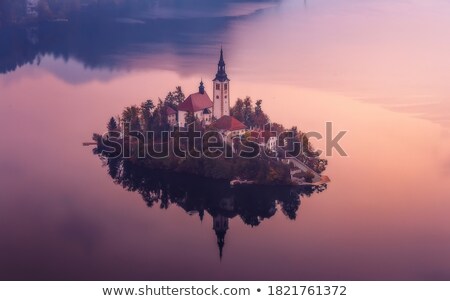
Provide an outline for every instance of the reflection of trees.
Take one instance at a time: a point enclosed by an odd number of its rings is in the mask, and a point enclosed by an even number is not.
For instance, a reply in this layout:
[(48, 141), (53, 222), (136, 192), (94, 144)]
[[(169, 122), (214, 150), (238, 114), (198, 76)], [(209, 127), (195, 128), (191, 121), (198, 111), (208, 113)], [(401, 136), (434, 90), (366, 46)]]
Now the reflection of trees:
[(232, 189), (227, 181), (220, 181), (161, 171), (151, 170), (134, 163), (130, 160), (112, 159), (101, 157), (108, 169), (109, 175), (113, 178), (115, 183), (130, 191), (137, 191), (149, 207), (159, 204), (160, 209), (167, 209), (171, 206), (175, 205), (183, 208), (186, 213), (195, 214), (202, 220), (206, 211), (213, 219), (213, 228), (216, 233), (218, 246), (221, 254), (225, 243), (225, 237), (228, 227), (228, 220), (239, 216), (246, 225), (253, 226), (258, 226), (263, 220), (268, 219), (275, 215), (278, 209), (289, 219), (295, 220), (301, 203), (300, 198), (312, 195), (313, 193), (325, 190), (326, 186), (316, 187), (306, 186), (308, 187), (245, 186)]
[[(122, 8), (114, 12), (89, 10), (90, 12), (70, 19), (70, 22), (42, 22), (28, 26), (21, 26), (0, 28), (0, 41), (9, 41), (0, 43), (0, 73), (10, 72), (21, 66), (35, 62), (41, 56), (50, 54), (55, 57), (64, 59), (73, 58), (82, 62), (86, 67), (95, 68), (125, 69), (137, 64), (130, 61), (130, 54), (133, 58), (140, 57), (147, 63), (151, 54), (160, 55), (168, 52), (168, 49), (179, 56), (187, 56), (191, 59), (197, 55), (199, 60), (203, 54), (198, 52), (198, 47), (211, 45), (217, 47), (232, 21), (243, 17), (231, 17), (214, 15), (226, 4), (240, 1), (235, 0), (221, 1), (205, 1), (206, 7), (190, 1), (179, 1), (163, 2), (164, 9), (179, 11), (179, 5), (186, 6), (191, 12), (193, 7), (198, 7), (200, 15), (182, 18), (167, 18), (155, 16), (151, 17), (147, 16), (145, 8), (138, 12), (130, 7), (129, 9)], [(185, 68), (190, 71), (196, 65), (188, 62)], [(155, 14), (160, 10), (154, 9), (149, 7), (148, 14)], [(271, 0), (251, 0), (247, 2), (274, 2)], [(152, 64), (159, 64), (158, 59), (150, 62)], [(173, 68), (165, 63), (164, 68)]]

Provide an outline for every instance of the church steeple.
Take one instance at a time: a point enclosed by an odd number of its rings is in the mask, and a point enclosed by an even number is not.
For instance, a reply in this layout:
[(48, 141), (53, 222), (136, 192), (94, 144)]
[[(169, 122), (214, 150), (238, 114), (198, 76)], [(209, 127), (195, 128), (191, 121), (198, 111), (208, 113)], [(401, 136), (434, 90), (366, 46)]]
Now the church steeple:
[(200, 94), (204, 94), (205, 92), (205, 90), (204, 85), (202, 80), (201, 80), (199, 88), (199, 92)]
[(225, 62), (223, 56), (223, 50), (221, 47), (220, 53), (220, 57), (218, 65), (218, 70), (215, 77), (214, 81), (217, 81), (215, 80), (222, 82), (227, 81), (229, 80), (226, 73), (225, 68)]
[(219, 249), (219, 254), (220, 260), (222, 260), (223, 254), (223, 249), (225, 244), (225, 240), (226, 230), (222, 230), (224, 231), (216, 231), (217, 241)]

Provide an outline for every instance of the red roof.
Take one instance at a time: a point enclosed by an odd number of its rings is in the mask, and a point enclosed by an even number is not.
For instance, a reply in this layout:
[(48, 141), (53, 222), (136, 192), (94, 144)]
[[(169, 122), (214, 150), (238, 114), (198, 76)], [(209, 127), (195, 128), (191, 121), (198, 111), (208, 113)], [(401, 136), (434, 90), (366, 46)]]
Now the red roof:
[(166, 114), (167, 116), (176, 114), (177, 113), (173, 108), (169, 107), (167, 107), (166, 110)]
[(224, 115), (221, 118), (214, 122), (213, 126), (218, 129), (221, 130), (230, 130), (228, 131), (242, 130), (247, 128), (245, 125), (235, 118), (231, 116)]
[(178, 110), (181, 111), (185, 111), (193, 113), (208, 108), (212, 108), (213, 104), (206, 92), (202, 93), (195, 93), (188, 96), (184, 102), (179, 105)]

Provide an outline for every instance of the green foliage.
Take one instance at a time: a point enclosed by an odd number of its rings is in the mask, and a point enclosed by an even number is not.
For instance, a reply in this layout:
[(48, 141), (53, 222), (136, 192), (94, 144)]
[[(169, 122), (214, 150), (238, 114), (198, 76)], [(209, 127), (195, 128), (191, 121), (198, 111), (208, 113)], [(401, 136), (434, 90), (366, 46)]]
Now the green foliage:
[(251, 128), (255, 127), (259, 128), (263, 128), (269, 121), (267, 114), (265, 114), (262, 108), (262, 100), (258, 100), (255, 107), (251, 98), (247, 96), (245, 99), (238, 98), (235, 104), (230, 111), (230, 115), (234, 117), (245, 124), (246, 126)]
[(117, 123), (114, 117), (111, 117), (107, 125), (108, 132), (109, 131), (116, 131), (118, 128)]
[(177, 86), (174, 91), (169, 92), (164, 101), (165, 103), (174, 109), (185, 100), (185, 96), (182, 90), (181, 86)]
[(141, 104), (141, 114), (143, 129), (147, 131), (152, 129), (151, 128), (153, 123), (153, 118), (152, 111), (154, 110), (155, 106), (152, 100), (147, 100)]
[(157, 104), (155, 105), (154, 101), (150, 99), (143, 102), (140, 106), (141, 107), (133, 106), (125, 108), (122, 114), (122, 120), (125, 122), (130, 122), (132, 130), (139, 130), (144, 132), (148, 131), (152, 131), (156, 133), (171, 129), (168, 121), (167, 110), (169, 107), (176, 110), (177, 106), (183, 101), (185, 97), (181, 87), (177, 86), (174, 91), (168, 93), (168, 94), (164, 100), (159, 99)]
[(98, 143), (102, 140), (102, 136), (100, 134), (96, 133), (94, 133), (92, 137), (92, 140)]
[(122, 114), (122, 121), (128, 123), (130, 123), (130, 130), (133, 131), (141, 131), (140, 119), (140, 115), (141, 111), (140, 110), (137, 106), (133, 105), (134, 106), (126, 107)]
[(242, 99), (238, 98), (235, 104), (230, 110), (230, 115), (234, 117), (238, 120), (242, 122), (244, 121), (244, 117), (243, 112), (244, 104)]

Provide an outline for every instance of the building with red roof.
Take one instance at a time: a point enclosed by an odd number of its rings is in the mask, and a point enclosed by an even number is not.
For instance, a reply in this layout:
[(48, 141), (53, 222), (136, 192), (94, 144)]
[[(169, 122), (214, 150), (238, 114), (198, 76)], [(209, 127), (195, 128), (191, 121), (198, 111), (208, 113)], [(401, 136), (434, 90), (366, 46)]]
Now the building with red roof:
[(232, 138), (232, 137), (241, 135), (245, 133), (247, 128), (244, 124), (235, 118), (235, 117), (227, 115), (224, 115), (213, 123), (212, 125), (215, 129), (219, 130), (222, 134), (228, 138)]
[(203, 82), (201, 82), (199, 88), (199, 92), (189, 95), (178, 107), (178, 122), (181, 127), (186, 127), (186, 115), (190, 114), (199, 120), (202, 124), (207, 125), (211, 124), (212, 120), (212, 111), (213, 103), (204, 89)]

